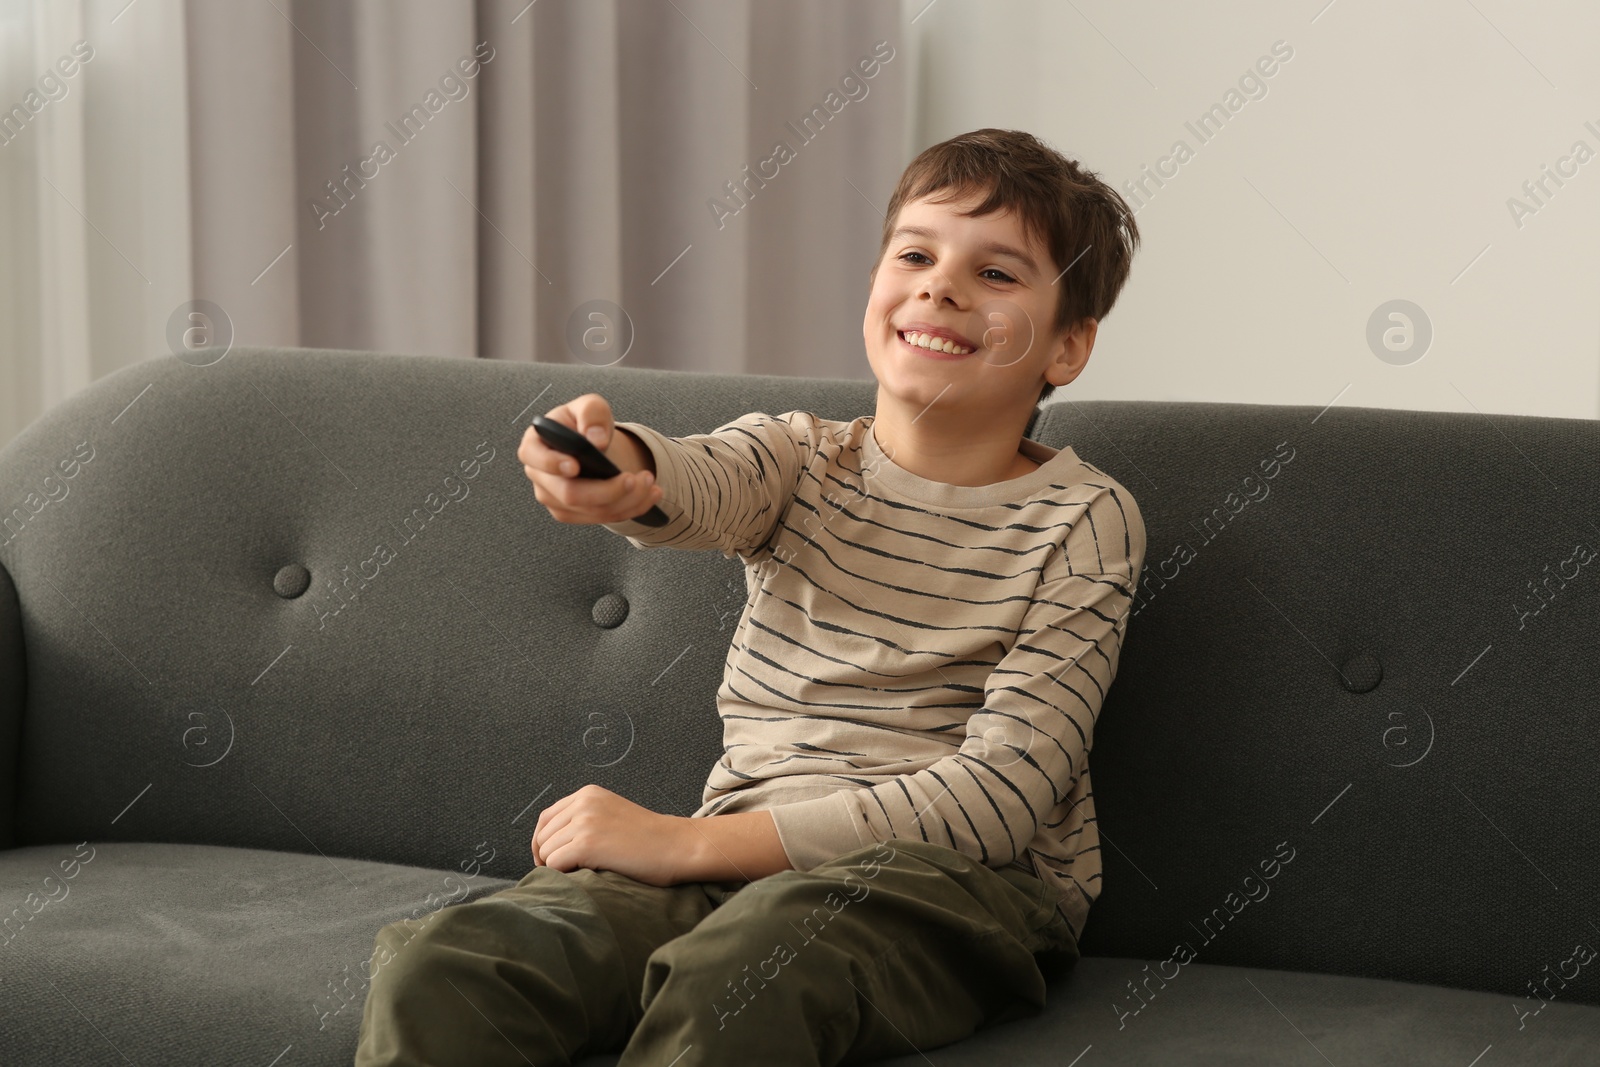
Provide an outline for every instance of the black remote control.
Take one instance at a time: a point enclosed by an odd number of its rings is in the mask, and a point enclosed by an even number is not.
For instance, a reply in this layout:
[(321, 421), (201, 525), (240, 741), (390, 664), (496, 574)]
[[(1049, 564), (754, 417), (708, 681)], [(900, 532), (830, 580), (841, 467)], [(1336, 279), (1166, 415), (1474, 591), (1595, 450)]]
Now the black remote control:
[[(609, 458), (584, 436), (564, 424), (542, 416), (536, 416), (531, 423), (542, 440), (548, 447), (571, 456), (577, 460), (579, 467), (578, 478), (610, 479), (622, 473)], [(660, 507), (654, 506), (632, 520), (648, 526), (657, 527), (666, 525), (670, 520)]]

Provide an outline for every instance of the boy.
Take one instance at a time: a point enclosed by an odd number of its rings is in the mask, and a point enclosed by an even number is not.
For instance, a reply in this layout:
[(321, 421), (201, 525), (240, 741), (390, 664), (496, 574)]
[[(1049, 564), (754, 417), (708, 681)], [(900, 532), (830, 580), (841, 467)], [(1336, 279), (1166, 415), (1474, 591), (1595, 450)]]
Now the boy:
[[(591, 783), (543, 810), (530, 843), (536, 867), (514, 888), (444, 911), (373, 978), (357, 1064), (565, 1064), (593, 1052), (622, 1049), (620, 1064), (843, 1064), (921, 1051), (1043, 1009), (1046, 973), (1069, 969), (1101, 875), (1087, 756), (1097, 715), (1114, 675), (1145, 551), (1144, 522), (1130, 493), (1068, 447), (1056, 452), (1025, 437), (1039, 400), (1081, 373), (1140, 239), (1129, 208), (1110, 187), (1025, 133), (985, 128), (930, 147), (908, 166), (890, 201), (864, 319), (865, 350), (878, 384), (876, 414), (841, 423), (801, 411), (747, 414), (709, 433), (672, 439), (638, 422), (616, 422), (604, 397), (588, 393), (548, 413), (592, 438), (624, 473), (606, 481), (577, 480), (573, 462), (527, 431), (519, 451), (537, 498), (558, 521), (599, 524), (641, 548), (715, 549), (745, 562), (748, 594), (717, 696), (726, 745), (692, 816), (660, 815)], [(655, 528), (635, 518), (657, 504), (672, 521)], [(400, 939), (385, 926), (379, 951)]]

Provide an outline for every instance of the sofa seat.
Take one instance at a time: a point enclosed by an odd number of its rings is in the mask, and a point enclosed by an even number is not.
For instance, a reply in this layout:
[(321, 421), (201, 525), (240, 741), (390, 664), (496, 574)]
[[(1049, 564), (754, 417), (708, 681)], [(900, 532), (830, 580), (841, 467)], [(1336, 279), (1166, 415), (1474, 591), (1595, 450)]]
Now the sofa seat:
[(380, 926), (416, 915), (419, 920), (447, 904), (476, 899), (515, 883), (478, 875), (315, 854), (189, 844), (93, 842), (79, 853), (72, 844), (37, 845), (0, 852), (0, 1064), (90, 1063), (245, 1064), (348, 1064), (354, 1058), (375, 935)]
[[(0, 1042), (5, 1062), (349, 1063), (355, 1054), (374, 933), (385, 924), (487, 895), (514, 883), (465, 873), (317, 855), (204, 845), (104, 842), (78, 852), (70, 845), (31, 846), (0, 853), (0, 899), (12, 908), (1, 945), (5, 1008), (0, 1013)], [(993, 1026), (958, 1044), (922, 1051), (940, 1067), (1016, 1064), (1307, 1065), (1590, 1065), (1600, 1056), (1600, 1008), (1554, 1000), (1533, 1016), (1518, 1017), (1537, 1002), (1493, 994), (1382, 980), (1189, 962), (1162, 986), (1155, 964), (1132, 959), (1084, 957), (1067, 976), (1050, 982), (1046, 1013)], [(86, 1026), (104, 1052), (99, 1061), (82, 1060)], [(896, 1067), (925, 1067), (929, 1060), (915, 1053), (879, 1062)], [(617, 1054), (583, 1057), (581, 1067), (613, 1066)], [(1130, 988), (1142, 980), (1149, 991), (1141, 1008)]]
[[(1535, 1015), (1518, 1017), (1540, 1002), (1505, 995), (1378, 979), (1189, 962), (1162, 988), (1155, 961), (1083, 957), (1068, 976), (1049, 985), (1046, 1011), (1035, 1017), (984, 1029), (966, 1040), (936, 1051), (924, 1050), (938, 1067), (993, 1067), (1010, 1064), (1061, 1067), (1179, 1067), (1482, 1067), (1582, 1065), (1600, 1064), (1600, 1007), (1553, 1000)], [(914, 1054), (882, 1061), (884, 1067), (927, 1067), (928, 1060)], [(1152, 992), (1137, 1014), (1125, 1014), (1140, 1006), (1129, 985), (1147, 980)]]
[[(1037, 1016), (993, 1025), (960, 1042), (875, 1062), (881, 1067), (1045, 1067), (1387, 1067), (1509, 1067), (1589, 1067), (1600, 1062), (1600, 1007), (1552, 1001), (1536, 1014), (1520, 1020), (1512, 1005), (1525, 1012), (1538, 1002), (1428, 985), (1260, 968), (1188, 963), (1165, 985), (1149, 979), (1152, 996), (1138, 1013), (1128, 983), (1147, 979), (1157, 964), (1138, 959), (1083, 957), (1068, 976), (1049, 982), (1046, 1010)], [(620, 1057), (611, 1053), (582, 1060), (579, 1067), (613, 1067)]]

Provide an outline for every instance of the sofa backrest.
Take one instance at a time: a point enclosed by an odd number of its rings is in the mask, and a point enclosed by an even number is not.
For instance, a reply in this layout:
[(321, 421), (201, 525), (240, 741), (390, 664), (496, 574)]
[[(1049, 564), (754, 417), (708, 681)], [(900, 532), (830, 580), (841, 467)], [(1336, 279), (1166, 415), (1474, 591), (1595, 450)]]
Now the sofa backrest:
[[(42, 418), (0, 452), (0, 563), (15, 586), (27, 695), (7, 704), (8, 588), (0, 580), (0, 760), (16, 801), (9, 843), (153, 839), (276, 849), (456, 869), (493, 846), (487, 875), (520, 879), (538, 811), (590, 781), (672, 815), (693, 811), (721, 742), (714, 696), (745, 593), (741, 564), (712, 552), (640, 551), (607, 530), (557, 523), (537, 501), (514, 452), (532, 416), (589, 391), (671, 436), (704, 432), (749, 411), (803, 408), (840, 420), (872, 411), (876, 383), (304, 350), (237, 349), (207, 368), (162, 356), (104, 377)], [(1588, 800), (1600, 744), (1589, 724), (1600, 578), (1582, 559), (1600, 542), (1584, 505), (1597, 497), (1595, 424), (1578, 420), (1318, 407), (1062, 400), (1047, 406), (1032, 436), (1055, 448), (1068, 444), (1134, 493), (1146, 520), (1149, 551), (1118, 677), (1103, 708), (1091, 761), (1105, 872), (1084, 938), (1084, 953), (1149, 959), (1167, 982), (1192, 960), (1377, 976), (1523, 994), (1600, 935), (1589, 922), (1597, 832)], [(1599, 985), (1574, 982), (1560, 996), (1600, 1003)]]

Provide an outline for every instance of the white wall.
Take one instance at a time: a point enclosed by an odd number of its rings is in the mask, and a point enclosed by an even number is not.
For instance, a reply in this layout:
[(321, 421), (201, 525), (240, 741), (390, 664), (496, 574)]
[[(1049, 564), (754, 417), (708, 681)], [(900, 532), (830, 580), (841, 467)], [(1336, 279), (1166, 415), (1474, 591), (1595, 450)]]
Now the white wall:
[[(1143, 240), (1127, 288), (1103, 324), (1088, 368), (1058, 399), (1141, 398), (1340, 405), (1600, 417), (1600, 203), (1600, 5), (1588, 0), (1438, 0), (1400, 5), (1366, 0), (1229, 0), (1195, 5), (1143, 0), (904, 0), (904, 21), (918, 52), (912, 143), (916, 151), (966, 130), (988, 126), (1026, 129), (1099, 173), (1135, 206)], [(1366, 326), (1375, 309), (1396, 297), (1418, 304), (1432, 324), (1433, 342), (1419, 360), (1386, 363), (1369, 348)], [(1279, 43), (1283, 60), (1207, 143), (1187, 129)], [(1194, 152), (1142, 205), (1125, 188), (1181, 141)], [(1521, 189), (1576, 151), (1560, 188), (1547, 179), (1542, 208)], [(1535, 210), (1517, 222), (1507, 204), (1515, 196)]]

